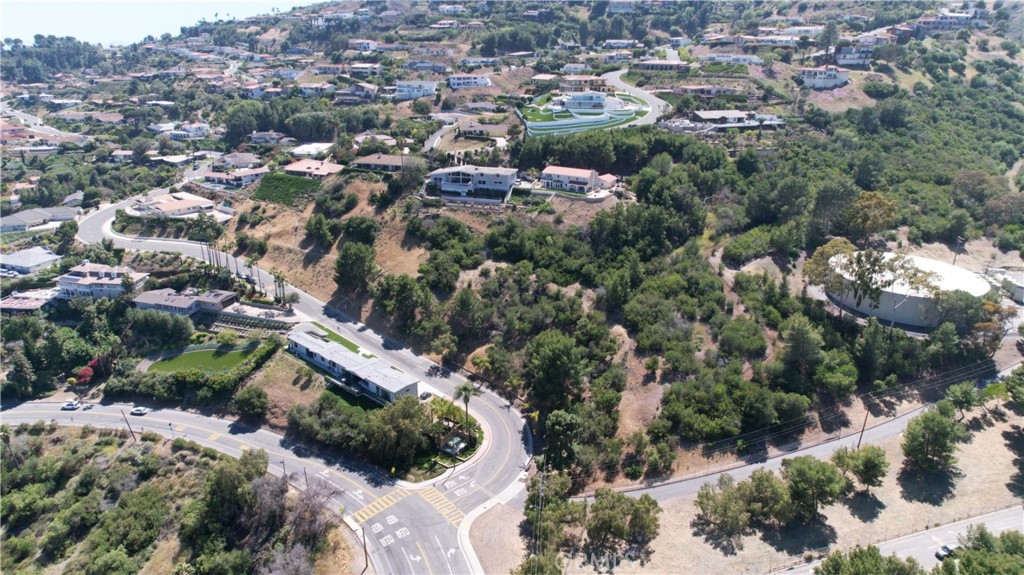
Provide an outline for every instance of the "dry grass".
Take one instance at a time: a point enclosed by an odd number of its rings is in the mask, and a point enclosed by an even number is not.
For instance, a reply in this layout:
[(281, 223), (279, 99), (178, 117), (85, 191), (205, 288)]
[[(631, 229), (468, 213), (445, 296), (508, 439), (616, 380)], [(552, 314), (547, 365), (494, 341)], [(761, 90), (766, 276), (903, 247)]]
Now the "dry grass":
[(165, 537), (157, 542), (156, 547), (148, 560), (139, 572), (139, 575), (173, 575), (174, 567), (178, 562), (181, 549), (180, 542), (176, 534)]
[(353, 560), (353, 550), (355, 546), (345, 526), (339, 526), (328, 533), (328, 543), (325, 550), (319, 555), (314, 565), (314, 575), (337, 575), (347, 573), (360, 573), (363, 567), (362, 556), (357, 560)]
[(526, 547), (524, 539), (520, 535), (520, 524), (525, 518), (521, 510), (501, 503), (485, 512), (474, 521), (470, 533), (471, 542), (478, 555), (485, 573), (510, 573), (526, 556)]
[(301, 377), (299, 373), (305, 364), (283, 351), (275, 355), (250, 381), (249, 385), (255, 385), (263, 389), (268, 395), (269, 407), (266, 419), (268, 427), (281, 432), (287, 428), (287, 411), (294, 405), (306, 405), (314, 402), (324, 388), (323, 380), (317, 375), (308, 380)]
[(813, 104), (822, 109), (831, 113), (839, 113), (851, 108), (861, 108), (872, 107), (877, 103), (863, 92), (863, 86), (869, 76), (876, 76), (876, 73), (861, 71), (851, 71), (849, 76), (850, 80), (848, 84), (831, 90), (811, 90), (806, 101)]
[[(692, 497), (663, 503), (660, 537), (654, 541), (652, 561), (643, 567), (636, 563), (625, 563), (618, 568), (618, 573), (660, 573), (679, 572), (680, 566), (685, 565), (685, 571), (695, 573), (743, 573), (762, 572), (799, 558), (806, 552), (821, 545), (830, 545), (833, 549), (870, 544), (991, 510), (1013, 502), (1014, 496), (1007, 481), (1017, 470), (1009, 443), (1021, 429), (1015, 423), (989, 421), (983, 429), (975, 434), (971, 443), (962, 446), (959, 458), (960, 475), (950, 483), (939, 481), (922, 483), (900, 480), (899, 472), (902, 462), (899, 435), (880, 445), (887, 453), (892, 467), (882, 487), (872, 490), (871, 495), (860, 494), (824, 510), (825, 524), (806, 526), (780, 537), (752, 535), (743, 538), (743, 548), (734, 555), (727, 555), (708, 544), (701, 536), (695, 535), (691, 523), (697, 512)], [(578, 573), (589, 572), (587, 568), (571, 567), (570, 571)]]

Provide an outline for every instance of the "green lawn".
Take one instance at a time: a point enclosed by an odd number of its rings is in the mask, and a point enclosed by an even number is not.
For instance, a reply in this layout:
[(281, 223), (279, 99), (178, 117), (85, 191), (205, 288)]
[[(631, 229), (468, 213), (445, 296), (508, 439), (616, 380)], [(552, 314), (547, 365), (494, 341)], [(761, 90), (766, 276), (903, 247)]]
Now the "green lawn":
[(253, 195), (254, 199), (277, 203), (291, 207), (304, 203), (303, 199), (307, 200), (318, 191), (320, 183), (315, 180), (284, 174), (268, 174), (261, 179), (259, 187)]
[(204, 372), (211, 373), (228, 371), (239, 363), (255, 349), (249, 348), (225, 353), (218, 350), (203, 350), (183, 353), (172, 357), (160, 360), (150, 366), (149, 371), (156, 372), (173, 372), (188, 369), (198, 369)]
[[(355, 353), (359, 353), (359, 346), (328, 328), (319, 322), (313, 322), (314, 325), (325, 332), (326, 332), (328, 340), (338, 343), (349, 350)], [(369, 358), (375, 357), (373, 354), (364, 353), (363, 356)]]

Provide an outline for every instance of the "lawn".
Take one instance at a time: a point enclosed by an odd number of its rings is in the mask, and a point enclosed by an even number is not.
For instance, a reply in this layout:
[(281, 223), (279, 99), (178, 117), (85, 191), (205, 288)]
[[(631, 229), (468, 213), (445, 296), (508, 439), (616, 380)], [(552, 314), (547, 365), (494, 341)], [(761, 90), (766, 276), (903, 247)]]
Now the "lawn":
[(150, 366), (149, 371), (154, 372), (163, 372), (167, 373), (189, 369), (198, 369), (203, 372), (212, 373), (228, 371), (248, 356), (256, 348), (247, 348), (247, 349), (225, 352), (216, 349), (187, 352), (155, 362)]
[(269, 174), (263, 177), (257, 190), (253, 195), (254, 199), (267, 201), (293, 207), (308, 200), (319, 188), (319, 182), (306, 178), (284, 174)]
[[(318, 322), (313, 322), (313, 324), (326, 333), (329, 340), (338, 343), (349, 350), (355, 353), (360, 353), (360, 349), (358, 345), (340, 335)], [(373, 354), (363, 353), (363, 357), (371, 358), (375, 357)]]

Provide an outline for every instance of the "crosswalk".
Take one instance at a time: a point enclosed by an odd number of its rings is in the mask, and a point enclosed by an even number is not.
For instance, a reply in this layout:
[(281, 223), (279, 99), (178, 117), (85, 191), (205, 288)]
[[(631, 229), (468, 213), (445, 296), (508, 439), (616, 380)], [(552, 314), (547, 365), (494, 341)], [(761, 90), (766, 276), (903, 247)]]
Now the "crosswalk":
[(416, 492), (447, 520), (454, 525), (458, 525), (466, 515), (460, 510), (446, 497), (434, 487), (432, 486), (428, 488), (419, 490)]
[(408, 490), (400, 488), (388, 494), (378, 498), (364, 507), (354, 513), (353, 516), (360, 524), (400, 501), (410, 494)]

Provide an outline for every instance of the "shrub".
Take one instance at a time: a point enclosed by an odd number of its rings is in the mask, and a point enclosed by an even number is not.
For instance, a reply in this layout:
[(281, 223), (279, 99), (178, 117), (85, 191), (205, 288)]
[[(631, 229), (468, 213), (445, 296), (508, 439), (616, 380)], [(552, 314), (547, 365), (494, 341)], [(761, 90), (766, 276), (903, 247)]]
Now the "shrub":
[(234, 399), (234, 409), (244, 418), (256, 420), (263, 418), (266, 414), (268, 409), (268, 398), (266, 392), (261, 388), (254, 386), (248, 386), (237, 393)]
[(24, 537), (12, 537), (7, 539), (4, 543), (4, 553), (8, 561), (15, 564), (29, 557), (35, 553), (36, 547), (34, 539), (29, 535)]

